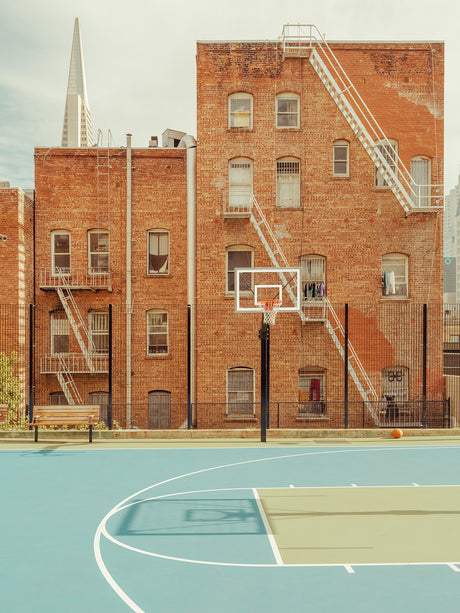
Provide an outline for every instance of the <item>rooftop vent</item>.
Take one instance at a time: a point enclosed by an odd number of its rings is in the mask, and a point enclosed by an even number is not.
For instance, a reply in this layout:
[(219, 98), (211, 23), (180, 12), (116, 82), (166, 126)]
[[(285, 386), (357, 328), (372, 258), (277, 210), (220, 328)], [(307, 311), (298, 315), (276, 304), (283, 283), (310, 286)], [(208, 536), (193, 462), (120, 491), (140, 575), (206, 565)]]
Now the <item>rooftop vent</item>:
[(156, 136), (151, 136), (149, 142), (149, 147), (152, 148), (157, 148), (158, 146), (158, 137)]

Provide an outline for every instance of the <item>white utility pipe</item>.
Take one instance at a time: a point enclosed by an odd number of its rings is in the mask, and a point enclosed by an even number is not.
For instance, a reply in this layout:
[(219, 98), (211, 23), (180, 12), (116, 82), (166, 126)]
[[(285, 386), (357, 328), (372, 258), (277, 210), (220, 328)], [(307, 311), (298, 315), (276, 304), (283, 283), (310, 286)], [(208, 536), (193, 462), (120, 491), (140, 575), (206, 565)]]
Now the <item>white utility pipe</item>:
[(126, 178), (127, 182), (126, 207), (126, 426), (128, 430), (131, 426), (131, 336), (132, 314), (132, 283), (131, 260), (132, 232), (132, 222), (131, 218), (132, 200), (132, 165), (131, 134), (127, 134)]
[[(179, 148), (186, 148), (186, 166), (187, 188), (187, 302), (191, 309), (191, 328), (190, 339), (192, 351), (191, 352), (191, 402), (195, 404), (195, 338), (196, 316), (195, 302), (196, 300), (196, 150), (197, 144), (195, 138), (189, 134), (180, 139)], [(192, 422), (195, 423), (195, 416), (192, 416)]]

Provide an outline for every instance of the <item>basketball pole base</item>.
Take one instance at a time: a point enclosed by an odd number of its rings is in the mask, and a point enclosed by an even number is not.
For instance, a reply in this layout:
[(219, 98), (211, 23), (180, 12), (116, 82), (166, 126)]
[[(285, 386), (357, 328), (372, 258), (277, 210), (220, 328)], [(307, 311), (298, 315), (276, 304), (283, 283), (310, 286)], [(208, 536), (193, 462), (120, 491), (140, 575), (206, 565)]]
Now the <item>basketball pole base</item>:
[(266, 442), (267, 422), (269, 402), (269, 369), (270, 339), (270, 325), (262, 320), (262, 326), (259, 332), (259, 337), (261, 341), (261, 442)]

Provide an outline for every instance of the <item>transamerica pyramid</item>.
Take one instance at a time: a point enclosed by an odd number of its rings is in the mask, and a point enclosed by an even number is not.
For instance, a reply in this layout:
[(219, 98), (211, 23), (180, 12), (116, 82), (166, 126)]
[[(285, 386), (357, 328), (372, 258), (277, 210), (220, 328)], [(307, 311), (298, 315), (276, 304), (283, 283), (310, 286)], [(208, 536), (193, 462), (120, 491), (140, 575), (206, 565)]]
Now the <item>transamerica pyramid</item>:
[(91, 147), (93, 144), (93, 137), (90, 112), (88, 103), (82, 46), (79, 23), (79, 19), (75, 18), (72, 48), (67, 93), (61, 146), (74, 148), (83, 147)]

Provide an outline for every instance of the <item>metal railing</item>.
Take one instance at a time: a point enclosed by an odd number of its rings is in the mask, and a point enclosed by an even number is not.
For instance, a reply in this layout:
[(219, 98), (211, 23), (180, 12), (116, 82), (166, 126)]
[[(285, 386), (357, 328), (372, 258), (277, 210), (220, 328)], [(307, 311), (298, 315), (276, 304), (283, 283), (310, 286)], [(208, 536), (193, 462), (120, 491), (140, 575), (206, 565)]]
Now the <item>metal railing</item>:
[(223, 211), (224, 217), (250, 217), (253, 204), (253, 196), (252, 192), (246, 192), (248, 191), (240, 192), (233, 191), (231, 192), (224, 193), (223, 198)]
[(84, 269), (74, 269), (72, 268), (67, 271), (62, 270), (61, 272), (50, 270), (40, 270), (40, 287), (43, 289), (55, 289), (64, 285), (63, 277), (65, 277), (65, 283), (72, 289), (106, 289), (110, 290), (112, 287), (112, 271), (97, 271)]
[(63, 371), (63, 364), (65, 364), (65, 370), (73, 374), (94, 372), (92, 373), (108, 373), (108, 355), (93, 353), (91, 355), (91, 360), (94, 368), (90, 370), (86, 359), (82, 353), (68, 353), (70, 354), (48, 355), (43, 355), (40, 359), (40, 374), (56, 374)]

